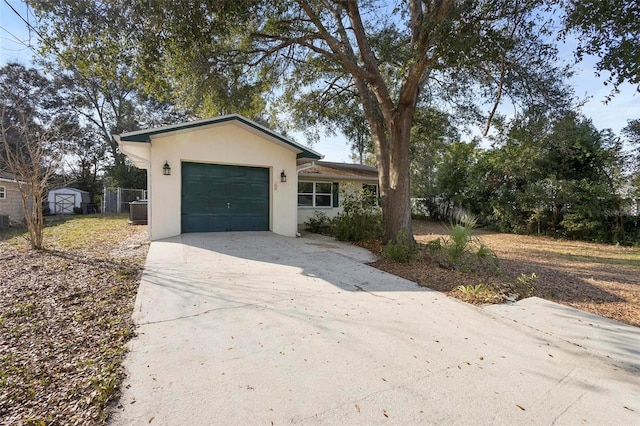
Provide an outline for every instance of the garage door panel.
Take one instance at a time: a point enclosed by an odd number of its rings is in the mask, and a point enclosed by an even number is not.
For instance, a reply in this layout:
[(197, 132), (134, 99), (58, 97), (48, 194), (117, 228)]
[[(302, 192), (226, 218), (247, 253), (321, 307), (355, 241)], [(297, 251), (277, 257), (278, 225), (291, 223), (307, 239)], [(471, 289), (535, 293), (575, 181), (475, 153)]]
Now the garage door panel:
[(182, 232), (210, 232), (252, 230), (269, 230), (269, 169), (262, 168), (193, 163), (182, 163)]
[[(214, 199), (223, 198), (223, 196), (227, 196), (228, 190), (229, 189), (228, 185), (223, 182), (208, 182), (208, 188), (207, 195), (212, 197)], [(218, 178), (223, 181), (223, 179)]]

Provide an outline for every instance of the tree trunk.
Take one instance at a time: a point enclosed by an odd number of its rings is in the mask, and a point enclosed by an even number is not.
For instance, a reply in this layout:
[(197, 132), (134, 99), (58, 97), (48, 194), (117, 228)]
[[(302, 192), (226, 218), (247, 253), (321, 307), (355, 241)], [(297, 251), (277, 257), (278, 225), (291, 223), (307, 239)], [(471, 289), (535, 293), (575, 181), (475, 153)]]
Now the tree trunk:
[(415, 103), (410, 103), (404, 107), (383, 112), (381, 107), (376, 98), (364, 81), (355, 77), (355, 82), (361, 98), (364, 112), (370, 127), (375, 150), (379, 179), (379, 184), (383, 221), (383, 243), (396, 242), (399, 234), (404, 231), (410, 243), (414, 244), (411, 220), (410, 180), (409, 154), (410, 136), (413, 117), (415, 110)]
[(412, 115), (410, 111), (404, 114), (395, 112), (393, 121), (388, 123), (389, 133), (389, 141), (388, 186), (382, 189), (382, 206), (384, 231), (383, 243), (396, 242), (399, 235), (404, 233), (412, 245), (414, 243), (411, 219), (409, 148)]

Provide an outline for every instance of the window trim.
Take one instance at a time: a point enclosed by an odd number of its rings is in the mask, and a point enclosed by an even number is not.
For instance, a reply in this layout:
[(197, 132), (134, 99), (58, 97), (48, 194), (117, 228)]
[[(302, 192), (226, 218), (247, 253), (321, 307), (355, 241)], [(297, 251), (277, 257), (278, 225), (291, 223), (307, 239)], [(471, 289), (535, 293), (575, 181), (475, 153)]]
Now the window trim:
[(0, 186), (0, 200), (6, 200), (7, 198), (7, 191), (5, 186)]
[[(304, 183), (312, 183), (312, 192), (296, 192), (299, 199), (300, 195), (311, 196), (312, 204), (310, 205), (301, 205), (298, 201), (297, 206), (298, 208), (313, 209), (330, 209), (334, 208), (333, 201), (334, 184), (332, 182), (322, 181), (305, 181), (299, 180), (297, 184)], [(316, 205), (316, 197), (317, 195), (329, 196), (330, 205)], [(328, 184), (331, 188), (331, 192), (328, 193), (324, 192), (316, 192), (316, 184)], [(298, 185), (298, 191), (300, 189)]]

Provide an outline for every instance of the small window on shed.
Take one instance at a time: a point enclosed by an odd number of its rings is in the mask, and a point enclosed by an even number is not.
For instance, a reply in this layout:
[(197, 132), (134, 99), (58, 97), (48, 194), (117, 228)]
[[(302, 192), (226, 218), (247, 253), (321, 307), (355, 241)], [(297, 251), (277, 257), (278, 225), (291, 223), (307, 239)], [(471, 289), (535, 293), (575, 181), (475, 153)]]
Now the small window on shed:
[(0, 186), (0, 200), (2, 200), (6, 199), (6, 187), (2, 186)]

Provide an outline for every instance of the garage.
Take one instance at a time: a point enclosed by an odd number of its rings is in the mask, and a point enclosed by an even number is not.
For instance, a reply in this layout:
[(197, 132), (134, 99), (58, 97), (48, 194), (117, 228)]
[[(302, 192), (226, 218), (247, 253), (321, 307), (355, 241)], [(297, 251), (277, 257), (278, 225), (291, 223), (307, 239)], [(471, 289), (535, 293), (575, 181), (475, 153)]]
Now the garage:
[(264, 231), (269, 230), (269, 168), (182, 162), (181, 233), (202, 232), (250, 231)]
[(293, 238), (297, 232), (297, 203), (298, 193), (297, 168), (322, 158), (320, 154), (256, 122), (236, 114), (222, 116), (113, 135), (123, 153), (137, 166), (147, 170), (148, 210), (148, 230), (150, 239), (157, 240), (172, 237), (182, 233), (244, 231), (269, 231)]

